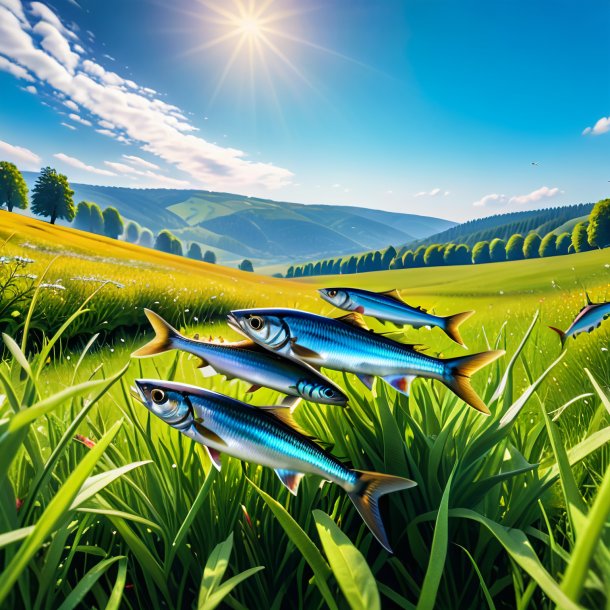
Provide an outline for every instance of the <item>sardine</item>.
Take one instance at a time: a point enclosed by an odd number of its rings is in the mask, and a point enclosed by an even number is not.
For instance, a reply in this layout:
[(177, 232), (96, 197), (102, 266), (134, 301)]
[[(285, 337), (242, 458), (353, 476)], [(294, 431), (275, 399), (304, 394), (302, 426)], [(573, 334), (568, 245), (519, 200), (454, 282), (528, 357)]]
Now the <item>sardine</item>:
[(610, 302), (593, 303), (586, 292), (587, 305), (583, 307), (569, 327), (565, 332), (552, 326), (548, 326), (559, 335), (562, 347), (565, 347), (566, 340), (570, 337), (576, 338), (580, 334), (585, 332), (589, 333), (599, 327), (603, 321), (610, 316)]
[[(206, 342), (185, 337), (158, 315), (150, 310), (145, 309), (145, 313), (157, 335), (147, 344), (135, 351), (131, 356), (139, 358), (150, 356), (175, 349), (181, 350), (195, 355), (201, 360), (200, 365), (205, 371), (224, 375), (230, 379), (237, 377), (253, 384), (248, 391), (254, 391), (262, 387), (267, 387), (291, 396), (305, 399), (312, 402), (344, 406), (348, 399), (344, 392), (331, 381), (307, 364), (295, 362), (269, 352), (250, 340), (231, 343), (225, 342)], [(295, 401), (285, 400), (286, 406), (292, 406)]]
[(229, 315), (229, 325), (268, 349), (291, 359), (304, 361), (314, 366), (354, 373), (370, 388), (374, 376), (380, 377), (399, 391), (408, 395), (411, 381), (416, 377), (438, 379), (469, 405), (482, 413), (489, 414), (489, 409), (473, 389), (470, 382), (471, 375), (504, 354), (504, 351), (492, 351), (447, 359), (440, 359), (416, 351), (415, 346), (403, 344), (368, 330), (360, 314), (352, 313), (336, 320), (294, 309), (252, 309), (232, 311)]
[(459, 326), (476, 312), (468, 311), (448, 316), (437, 316), (430, 313), (424, 308), (411, 306), (404, 301), (396, 289), (385, 292), (375, 292), (354, 288), (325, 288), (319, 290), (321, 297), (328, 302), (341, 309), (355, 312), (370, 316), (382, 321), (389, 321), (399, 326), (408, 325), (416, 329), (423, 327), (437, 327), (443, 330), (452, 340), (461, 345), (465, 346), (459, 331)]
[(193, 386), (171, 382), (148, 380), (136, 380), (135, 396), (155, 415), (172, 427), (206, 447), (215, 466), (220, 470), (222, 453), (274, 469), (282, 483), (296, 496), (303, 474), (317, 475), (338, 485), (345, 490), (374, 536), (391, 553), (390, 546), (379, 511), (378, 500), (384, 494), (413, 487), (417, 484), (407, 478), (350, 469), (310, 439), (298, 426), (289, 410), (272, 407), (267, 408), (255, 407), (221, 394)]

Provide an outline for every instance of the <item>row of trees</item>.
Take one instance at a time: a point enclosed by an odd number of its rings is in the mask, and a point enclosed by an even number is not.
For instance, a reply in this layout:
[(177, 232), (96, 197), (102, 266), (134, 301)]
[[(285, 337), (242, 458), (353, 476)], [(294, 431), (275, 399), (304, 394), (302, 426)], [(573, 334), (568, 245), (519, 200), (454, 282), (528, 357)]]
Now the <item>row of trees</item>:
[[(42, 168), (32, 193), (32, 212), (37, 215), (50, 218), (50, 223), (54, 224), (58, 218), (74, 223), (74, 228), (116, 239), (121, 238), (131, 243), (184, 257), (185, 246), (181, 240), (168, 230), (162, 230), (155, 236), (150, 229), (140, 227), (136, 222), (130, 221), (126, 223), (119, 212), (115, 207), (108, 207), (103, 210), (96, 202), (82, 201), (75, 207), (73, 198), (74, 192), (70, 187), (67, 177), (50, 167)], [(5, 206), (11, 212), (15, 209), (28, 209), (28, 188), (22, 174), (12, 162), (0, 161), (0, 207)], [(192, 242), (185, 253), (188, 258), (213, 264), (217, 262), (215, 253), (210, 250), (203, 252), (199, 244)], [(252, 262), (246, 259), (239, 264), (239, 268), (246, 271), (253, 271)]]
[(392, 245), (383, 251), (373, 251), (358, 255), (326, 260), (289, 267), (286, 277), (298, 277), (337, 274), (348, 274), (393, 269), (413, 268), (431, 266), (479, 264), (556, 256), (610, 246), (610, 198), (598, 202), (592, 209), (588, 221), (579, 223), (573, 228), (572, 232), (563, 232), (558, 235), (552, 231), (543, 236), (534, 231), (526, 235), (516, 233), (507, 240), (498, 238), (487, 241), (479, 241), (471, 248), (466, 244), (434, 244), (427, 246), (423, 245), (414, 250), (403, 248), (397, 251)]

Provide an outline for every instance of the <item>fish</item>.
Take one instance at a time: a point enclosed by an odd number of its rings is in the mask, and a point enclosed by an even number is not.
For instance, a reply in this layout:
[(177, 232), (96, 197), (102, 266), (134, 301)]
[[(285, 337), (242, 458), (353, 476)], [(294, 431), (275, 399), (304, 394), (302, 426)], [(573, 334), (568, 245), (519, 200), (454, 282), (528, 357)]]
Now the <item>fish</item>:
[(167, 424), (206, 448), (215, 467), (221, 470), (223, 453), (247, 462), (251, 462), (274, 469), (281, 482), (292, 494), (297, 495), (299, 484), (305, 474), (317, 475), (336, 484), (345, 490), (366, 524), (383, 547), (392, 552), (379, 510), (378, 499), (385, 494), (414, 487), (417, 483), (406, 478), (378, 473), (350, 469), (306, 435), (294, 420), (290, 410), (273, 407), (256, 407), (216, 392), (190, 385), (166, 381), (136, 379), (132, 393), (148, 410)]
[(417, 351), (416, 346), (399, 343), (385, 336), (370, 332), (360, 313), (353, 312), (337, 319), (328, 318), (307, 312), (293, 309), (269, 309), (234, 310), (229, 315), (229, 326), (270, 350), (291, 359), (304, 361), (316, 367), (322, 367), (356, 374), (367, 387), (371, 388), (373, 377), (379, 377), (402, 393), (408, 395), (412, 380), (416, 377), (425, 377), (439, 380), (460, 398), (479, 412), (489, 415), (490, 411), (471, 386), (471, 375), (503, 355), (505, 351), (491, 351), (446, 359), (435, 358)]
[(438, 316), (430, 313), (422, 307), (413, 307), (404, 301), (397, 290), (392, 290), (384, 292), (375, 292), (354, 288), (324, 288), (319, 290), (321, 297), (338, 308), (348, 311), (352, 311), (373, 317), (383, 322), (388, 321), (398, 326), (409, 325), (416, 329), (423, 327), (437, 327), (441, 329), (455, 342), (466, 347), (459, 331), (459, 326), (474, 314), (474, 311), (468, 311), (448, 316)]
[(580, 334), (585, 332), (589, 333), (599, 327), (604, 320), (610, 317), (610, 302), (593, 303), (587, 293), (585, 292), (587, 303), (580, 311), (567, 330), (563, 331), (550, 325), (549, 328), (557, 333), (560, 338), (563, 349), (568, 338), (575, 338)]
[(250, 393), (262, 387), (267, 387), (288, 395), (283, 402), (284, 406), (294, 407), (297, 400), (304, 399), (308, 401), (344, 407), (348, 401), (347, 395), (330, 380), (310, 366), (304, 363), (298, 363), (269, 352), (251, 340), (235, 342), (219, 342), (195, 340), (184, 336), (160, 316), (151, 310), (145, 309), (145, 313), (156, 334), (150, 342), (132, 353), (132, 357), (139, 358), (146, 357), (177, 349), (190, 353), (198, 357), (205, 374), (222, 374), (230, 379), (238, 377), (251, 383)]

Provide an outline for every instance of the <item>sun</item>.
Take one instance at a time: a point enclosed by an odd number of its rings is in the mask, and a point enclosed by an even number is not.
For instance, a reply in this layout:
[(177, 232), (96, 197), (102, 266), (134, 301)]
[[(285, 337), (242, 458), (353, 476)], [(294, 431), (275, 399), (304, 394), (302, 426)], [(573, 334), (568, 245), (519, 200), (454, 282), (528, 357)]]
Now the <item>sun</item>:
[(241, 20), (239, 24), (239, 28), (242, 34), (243, 35), (250, 38), (257, 38), (262, 36), (263, 32), (262, 27), (258, 20), (254, 17), (246, 17)]

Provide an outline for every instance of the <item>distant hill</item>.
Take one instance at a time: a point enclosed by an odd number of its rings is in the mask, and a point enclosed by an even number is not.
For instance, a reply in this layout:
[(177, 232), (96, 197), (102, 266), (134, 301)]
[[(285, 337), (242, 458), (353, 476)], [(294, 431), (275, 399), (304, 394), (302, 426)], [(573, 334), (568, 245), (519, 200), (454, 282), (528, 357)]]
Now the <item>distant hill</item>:
[(479, 241), (489, 241), (497, 237), (505, 239), (516, 233), (526, 234), (532, 231), (536, 231), (542, 236), (553, 231), (559, 232), (570, 231), (576, 223), (575, 219), (586, 219), (593, 207), (594, 203), (586, 203), (538, 210), (524, 211), (495, 215), (484, 218), (468, 221), (422, 239), (413, 240), (405, 245), (409, 248), (414, 249), (421, 245), (457, 243), (464, 243), (472, 246)]
[[(220, 262), (231, 262), (247, 257), (261, 263), (270, 264), (299, 259), (316, 259), (347, 254), (386, 247), (390, 243), (401, 244), (426, 237), (452, 227), (454, 222), (432, 217), (381, 211), (366, 208), (330, 205), (306, 205), (203, 190), (169, 189), (136, 189), (121, 187), (110, 187), (70, 183), (75, 192), (75, 203), (84, 200), (96, 202), (102, 207), (115, 206), (122, 216), (156, 232), (167, 228), (187, 242), (196, 241), (205, 249), (210, 248), (216, 251)], [(23, 172), (30, 189), (38, 176), (33, 172)]]

